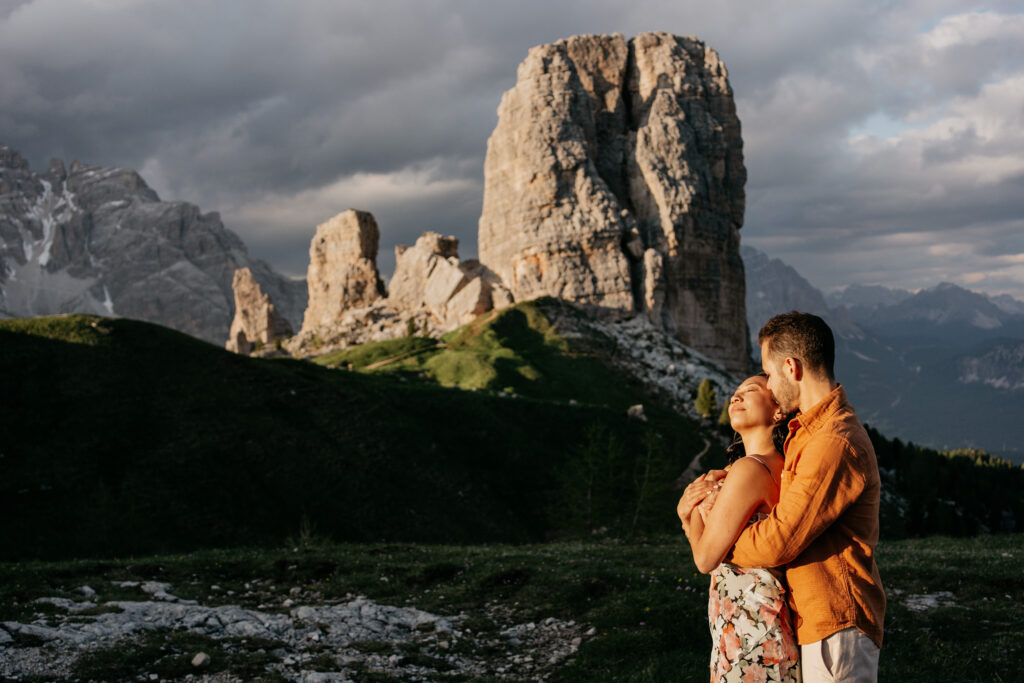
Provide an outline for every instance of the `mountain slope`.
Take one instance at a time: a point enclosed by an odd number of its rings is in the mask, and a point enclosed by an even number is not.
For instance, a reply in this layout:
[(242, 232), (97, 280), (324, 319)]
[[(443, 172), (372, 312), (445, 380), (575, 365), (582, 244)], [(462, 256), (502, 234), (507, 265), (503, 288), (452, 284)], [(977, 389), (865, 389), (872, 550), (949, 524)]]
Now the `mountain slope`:
[(864, 333), (846, 316), (844, 309), (831, 309), (826, 302), (825, 297), (793, 268), (780, 260), (771, 258), (754, 248), (744, 245), (741, 249), (747, 280), (746, 307), (753, 357), (759, 362), (760, 350), (757, 340), (759, 330), (771, 317), (779, 313), (797, 310), (815, 314), (827, 319), (837, 337), (842, 338), (860, 338)]
[(330, 366), (352, 365), (357, 370), (380, 373), (409, 373), (431, 379), (442, 386), (498, 391), (548, 400), (587, 400), (591, 396), (600, 397), (601, 403), (625, 406), (639, 401), (642, 394), (652, 395), (681, 414), (697, 416), (692, 403), (702, 380), (710, 380), (720, 404), (730, 396), (738, 380), (711, 360), (685, 346), (641, 317), (615, 323), (601, 321), (583, 313), (581, 308), (548, 296), (480, 316), (475, 322), (446, 334), (440, 342), (417, 337), (368, 344), (315, 358), (313, 362)]
[[(698, 426), (645, 398), (620, 378), (616, 395), (581, 394), (577, 403), (500, 396), (442, 388), (401, 375), (368, 375), (325, 368), (303, 361), (254, 359), (235, 355), (171, 330), (132, 320), (68, 316), (0, 321), (0, 368), (5, 390), (0, 398), (0, 430), (4, 435), (0, 468), (0, 514), (19, 523), (0, 525), (1, 557), (98, 555), (281, 541), (307, 521), (320, 533), (341, 540), (489, 541), (543, 539), (547, 534), (605, 526), (623, 534), (663, 525), (679, 493), (669, 485), (704, 445)], [(627, 418), (626, 406), (644, 401), (648, 422)], [(616, 383), (614, 372), (606, 369), (602, 387)], [(529, 349), (520, 352), (535, 366)]]
[(37, 175), (16, 151), (0, 143), (0, 317), (20, 317), (73, 312), (125, 316), (160, 323), (220, 345), (226, 340), (234, 306), (231, 282), (235, 270), (246, 266), (296, 329), (306, 305), (305, 283), (292, 281), (274, 272), (265, 262), (250, 258), (242, 241), (223, 226), (217, 213), (204, 213), (189, 203), (162, 201), (135, 171), (99, 167), (73, 162), (67, 171), (62, 161), (55, 159), (47, 171)]

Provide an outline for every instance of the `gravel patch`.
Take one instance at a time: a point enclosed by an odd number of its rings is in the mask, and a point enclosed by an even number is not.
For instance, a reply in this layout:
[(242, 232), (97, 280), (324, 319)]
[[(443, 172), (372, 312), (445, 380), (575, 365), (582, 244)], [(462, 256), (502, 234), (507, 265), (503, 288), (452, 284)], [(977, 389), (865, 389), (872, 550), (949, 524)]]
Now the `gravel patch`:
[[(409, 607), (383, 605), (358, 595), (335, 603), (297, 604), (289, 597), (278, 610), (248, 609), (235, 605), (208, 606), (175, 597), (169, 584), (154, 582), (118, 582), (116, 586), (141, 588), (152, 600), (95, 602), (95, 592), (79, 591), (88, 599), (79, 602), (66, 598), (40, 598), (35, 602), (52, 605), (65, 613), (44, 615), (29, 623), (0, 622), (0, 678), (13, 681), (30, 675), (70, 679), (75, 661), (86, 652), (126, 643), (152, 632), (183, 630), (217, 640), (253, 639), (266, 644), (273, 661), (266, 668), (294, 681), (355, 681), (361, 672), (373, 672), (411, 681), (434, 680), (440, 672), (542, 681), (553, 668), (565, 662), (595, 630), (579, 623), (549, 618), (539, 622), (514, 623), (509, 612), (496, 606), (485, 608), (485, 614), (498, 628), (476, 633), (467, 627), (468, 614), (440, 615)], [(209, 655), (195, 653), (196, 672), (188, 678), (200, 681), (241, 681), (228, 673), (204, 674), (200, 668), (209, 664)], [(138, 680), (160, 680), (144, 672), (138, 672)]]

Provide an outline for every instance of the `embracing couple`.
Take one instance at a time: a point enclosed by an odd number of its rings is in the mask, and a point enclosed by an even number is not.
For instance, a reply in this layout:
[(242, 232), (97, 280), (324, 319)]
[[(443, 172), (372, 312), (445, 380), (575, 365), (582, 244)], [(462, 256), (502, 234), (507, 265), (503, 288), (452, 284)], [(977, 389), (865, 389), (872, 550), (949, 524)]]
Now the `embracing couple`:
[(699, 571), (711, 574), (709, 614), (712, 635), (711, 680), (717, 682), (877, 682), (878, 658), (882, 642), (885, 598), (873, 553), (879, 537), (880, 478), (872, 443), (834, 376), (835, 337), (821, 317), (795, 312), (773, 317), (758, 333), (764, 373), (744, 380), (729, 401), (729, 417), (737, 436), (729, 450), (731, 466), (704, 474), (686, 488), (677, 509)]

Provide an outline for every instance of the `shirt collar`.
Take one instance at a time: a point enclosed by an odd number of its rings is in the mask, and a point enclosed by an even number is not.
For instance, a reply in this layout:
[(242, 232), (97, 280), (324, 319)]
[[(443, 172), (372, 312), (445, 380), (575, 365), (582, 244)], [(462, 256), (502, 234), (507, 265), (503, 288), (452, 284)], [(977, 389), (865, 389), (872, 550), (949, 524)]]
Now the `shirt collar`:
[(848, 402), (844, 387), (840, 383), (824, 398), (808, 410), (797, 414), (789, 423), (790, 435), (801, 427), (812, 433), (833, 416)]

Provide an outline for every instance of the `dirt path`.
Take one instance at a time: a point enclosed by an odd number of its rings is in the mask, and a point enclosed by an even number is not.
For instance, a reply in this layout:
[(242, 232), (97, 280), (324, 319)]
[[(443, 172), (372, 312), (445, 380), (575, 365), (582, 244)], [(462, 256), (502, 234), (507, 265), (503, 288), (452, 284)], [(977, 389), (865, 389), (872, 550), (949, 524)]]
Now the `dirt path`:
[(691, 461), (675, 482), (676, 487), (680, 488), (684, 487), (696, 479), (703, 471), (699, 460), (706, 454), (710, 447), (711, 441), (704, 437), (704, 447)]
[(439, 342), (437, 345), (411, 351), (364, 366), (363, 370), (373, 370), (410, 357), (429, 351), (447, 348), (444, 343)]

